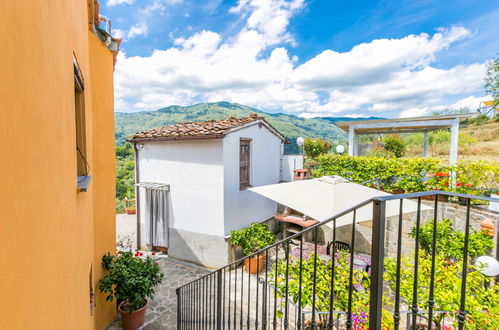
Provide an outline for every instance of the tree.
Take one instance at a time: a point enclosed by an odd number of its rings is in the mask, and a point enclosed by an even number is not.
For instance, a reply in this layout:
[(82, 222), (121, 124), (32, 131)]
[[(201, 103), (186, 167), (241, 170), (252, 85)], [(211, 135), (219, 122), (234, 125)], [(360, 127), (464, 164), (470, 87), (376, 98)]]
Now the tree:
[(489, 62), (487, 66), (486, 76), (485, 81), (486, 93), (492, 96), (493, 100), (493, 106), (495, 107), (499, 106), (499, 54), (497, 57)]
[(399, 158), (403, 156), (405, 151), (405, 144), (403, 140), (399, 137), (395, 136), (385, 136), (383, 140), (385, 150), (386, 150), (393, 153), (397, 158)]
[(312, 158), (315, 158), (328, 152), (331, 147), (331, 144), (326, 140), (319, 138), (315, 138), (313, 139), (306, 139), (304, 145), (306, 155)]

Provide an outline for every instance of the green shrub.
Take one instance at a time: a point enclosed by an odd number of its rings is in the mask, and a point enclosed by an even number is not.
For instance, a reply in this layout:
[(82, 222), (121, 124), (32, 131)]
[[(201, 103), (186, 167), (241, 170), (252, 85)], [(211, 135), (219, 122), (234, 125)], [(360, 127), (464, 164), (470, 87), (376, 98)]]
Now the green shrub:
[[(499, 174), (499, 164), (482, 161), (461, 161), (454, 167), (442, 166), (439, 160), (434, 158), (395, 158), (373, 157), (356, 157), (345, 155), (324, 154), (316, 159), (315, 166), (311, 171), (313, 177), (337, 175), (347, 178), (353, 182), (360, 183), (378, 178), (382, 179), (382, 188), (387, 191), (401, 190), (407, 192), (415, 192), (433, 190), (452, 191), (479, 195), (480, 191), (475, 188), (482, 188), (491, 189), (498, 188)], [(451, 170), (456, 170), (458, 187), (452, 187), (452, 181), (449, 174)], [(431, 178), (427, 181), (422, 180), (424, 173)], [(435, 173), (445, 174), (445, 176), (439, 176)]]
[(492, 163), (484, 161), (459, 161), (456, 167), (454, 168), (457, 174), (457, 181), (462, 183), (464, 185), (469, 185), (474, 188), (497, 188), (499, 180), (499, 165)]
[(124, 310), (130, 313), (142, 307), (146, 298), (153, 298), (154, 292), (154, 287), (161, 283), (164, 277), (159, 266), (154, 259), (149, 256), (144, 259), (141, 257), (142, 253), (138, 252), (134, 254), (130, 251), (125, 252), (119, 252), (118, 256), (104, 255), (102, 259), (102, 268), (109, 273), (99, 282), (99, 288), (101, 292), (108, 293), (106, 300), (111, 302), (114, 298), (119, 302), (125, 302), (124, 306)]
[(483, 126), (483, 125), (487, 124), (487, 123), (489, 119), (486, 115), (482, 114), (479, 115), (475, 117), (473, 117), (468, 120), (468, 123), (471, 125)]
[[(301, 286), (302, 290), (301, 301), (302, 309), (306, 310), (310, 310), (312, 306), (314, 280), (316, 281), (316, 310), (322, 312), (328, 312), (331, 298), (330, 286), (331, 282), (331, 274), (332, 260), (324, 261), (317, 257), (316, 274), (314, 279), (314, 263), (315, 255), (312, 253), (308, 259), (302, 261), (302, 281)], [(348, 254), (345, 252), (340, 252), (336, 260), (335, 265), (333, 310), (339, 310), (346, 311), (348, 306), (349, 278), (349, 272), (350, 266)], [(299, 260), (290, 260), (288, 267), (288, 295), (290, 300), (297, 305), (299, 301), (300, 273), (300, 265)], [(277, 278), (274, 276), (270, 277), (270, 283), (276, 286), (278, 296), (282, 298), (285, 294), (286, 288), (286, 262), (283, 260), (278, 260), (269, 274), (277, 274)], [(353, 305), (352, 310), (358, 313), (367, 312), (369, 304), (369, 290), (353, 290)], [(354, 270), (353, 275), (353, 283), (356, 285), (361, 285), (365, 288), (369, 287), (369, 278), (367, 273), (361, 270)], [(320, 324), (323, 324), (327, 321), (328, 314), (318, 314)], [(278, 311), (278, 316), (282, 317), (282, 312)]]
[[(315, 311), (327, 313), (318, 313), (318, 329), (324, 329), (328, 319), (331, 299), (333, 303), (333, 310), (346, 312), (348, 308), (349, 278), (350, 265), (347, 252), (339, 252), (335, 259), (333, 297), (331, 297), (331, 275), (332, 261), (318, 258), (315, 265), (314, 254), (302, 262), (301, 272), (299, 260), (292, 258), (286, 267), (286, 261), (278, 259), (269, 273), (269, 282), (276, 287), (278, 297), (284, 299), (287, 290), (289, 300), (297, 306), (301, 298), (301, 309), (311, 311), (315, 282)], [(479, 272), (472, 265), (468, 264), (466, 295), (467, 325), (471, 329), (484, 329), (482, 325), (487, 323), (487, 329), (496, 329), (499, 325), (499, 288), (494, 284), (488, 287), (483, 286), (487, 278)], [(458, 316), (454, 311), (459, 310), (461, 286), (462, 261), (450, 262), (439, 254), (435, 260), (435, 284), (434, 291), (435, 311), (453, 311), (449, 316), (443, 313), (434, 314), (434, 320), (438, 329), (440, 329), (445, 317), (457, 326)], [(400, 295), (405, 302), (411, 302), (414, 279), (414, 266), (411, 259), (402, 255), (401, 277), (397, 276), (396, 258), (386, 258), (384, 264), (384, 280), (390, 285), (383, 292), (382, 329), (393, 329), (393, 316), (394, 292), (398, 278), (400, 282)], [(364, 329), (368, 326), (369, 312), (370, 278), (366, 272), (356, 268), (353, 272), (353, 284), (356, 288), (352, 292), (352, 318), (355, 324), (355, 329)], [(421, 250), (419, 256), (418, 279), (418, 306), (420, 310), (428, 310), (429, 291), (432, 266), (432, 257), (426, 251)], [(280, 319), (285, 302), (281, 300), (276, 314)], [(428, 315), (423, 313), (420, 317), (424, 318)]]
[(393, 136), (388, 135), (383, 138), (384, 146), (384, 147), (387, 151), (392, 152), (395, 156), (399, 158), (403, 156), (405, 151), (405, 144), (403, 140), (399, 137)]
[[(438, 253), (449, 259), (460, 260), (463, 258), (464, 244), (464, 239), (465, 233), (461, 231), (452, 229), (452, 219), (443, 219), (437, 222), (436, 247), (437, 254)], [(484, 255), (494, 246), (493, 238), (483, 231), (479, 231), (470, 227), (468, 251), (470, 257), (476, 257)], [(421, 248), (431, 254), (433, 235), (433, 220), (430, 220), (419, 228), (419, 243)], [(410, 237), (415, 238), (416, 236), (416, 228), (414, 227), (409, 235)]]
[[(487, 287), (483, 284), (490, 279), (483, 275), (472, 265), (467, 264), (468, 271), (466, 281), (466, 329), (499, 329), (499, 286), (493, 284)], [(458, 325), (458, 311), (460, 307), (461, 285), (463, 261), (450, 262), (441, 254), (437, 254), (435, 260), (435, 271), (433, 299), (434, 303), (433, 310), (442, 311), (450, 311), (450, 313), (440, 313), (434, 314), (435, 329), (446, 329), (442, 326), (444, 319), (448, 319), (445, 323), (449, 326), (449, 319), (456, 330)], [(395, 258), (386, 259), (384, 265), (385, 269), (384, 278), (389, 285), (392, 292), (384, 297), (385, 301), (391, 301), (398, 279), (400, 284), (400, 295), (402, 301), (411, 302), (413, 294), (414, 272), (414, 265), (411, 259), (403, 255), (400, 270), (400, 276), (397, 276), (397, 263)], [(430, 282), (432, 270), (432, 255), (421, 249), (419, 257), (418, 270), (418, 310), (428, 311), (429, 307)], [(423, 313), (421, 317), (426, 319), (429, 314)], [(393, 323), (393, 317), (386, 320)]]
[(395, 157), (395, 154), (392, 152), (387, 150), (382, 147), (375, 145), (372, 149), (368, 150), (364, 155), (366, 157), (377, 157), (388, 158)]
[(275, 242), (276, 238), (274, 234), (270, 231), (268, 225), (264, 223), (253, 223), (251, 226), (240, 230), (231, 232), (230, 240), (232, 245), (236, 245), (241, 246), (243, 254), (246, 256), (258, 251)]
[[(379, 177), (383, 182), (383, 187), (386, 191), (401, 190), (408, 192), (414, 192), (428, 190), (421, 179), (424, 171), (428, 173), (434, 173), (438, 167), (440, 160), (429, 158), (393, 158), (371, 157), (358, 157), (343, 155), (326, 154), (317, 158), (317, 166), (311, 170), (311, 174), (315, 177), (330, 175), (338, 175), (346, 178), (354, 182), (360, 183), (374, 179)], [(398, 182), (392, 179), (399, 176)]]
[(307, 138), (304, 143), (304, 147), (306, 155), (312, 158), (315, 158), (328, 152), (331, 147), (331, 144), (327, 141), (323, 139), (319, 138), (312, 138), (314, 139)]

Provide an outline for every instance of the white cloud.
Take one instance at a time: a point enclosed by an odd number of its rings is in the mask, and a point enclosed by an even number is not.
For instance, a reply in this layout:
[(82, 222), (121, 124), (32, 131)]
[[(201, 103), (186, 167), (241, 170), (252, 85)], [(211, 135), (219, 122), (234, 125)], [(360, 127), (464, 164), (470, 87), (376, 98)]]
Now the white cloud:
[(127, 38), (130, 39), (135, 38), (133, 37), (147, 35), (149, 31), (148, 25), (144, 22), (140, 22), (132, 26), (129, 30), (127, 34)]
[(120, 29), (114, 29), (113, 27), (111, 34), (113, 37), (117, 38), (122, 39), (126, 36), (126, 32), (124, 30)]
[[(289, 53), (288, 47), (295, 44), (294, 38), (288, 31), (288, 25), (292, 16), (304, 6), (303, 0), (240, 0), (230, 11), (245, 20), (240, 32), (227, 39), (215, 32), (205, 30), (190, 36), (174, 39), (174, 47), (163, 50), (156, 50), (148, 57), (127, 57), (125, 53), (120, 54), (116, 68), (116, 110), (123, 111), (154, 109), (173, 104), (185, 105), (201, 101), (231, 101), (266, 109), (275, 109), (296, 113), (303, 116), (326, 116), (339, 113), (343, 115), (364, 112), (397, 112), (401, 115), (430, 112), (436, 107), (447, 106), (453, 100), (479, 94), (482, 90), (484, 69), (483, 64), (460, 65), (445, 69), (434, 67), (440, 52), (450, 48), (452, 44), (470, 36), (470, 31), (460, 26), (440, 29), (432, 35), (427, 34), (411, 35), (398, 39), (380, 39), (358, 45), (346, 52), (325, 50), (301, 65), (296, 65), (298, 58)], [(147, 26), (136, 26), (128, 31), (128, 38), (147, 33)]]
[(132, 4), (136, 1), (134, 0), (108, 0), (107, 2), (107, 6), (110, 7), (117, 5), (124, 4)]

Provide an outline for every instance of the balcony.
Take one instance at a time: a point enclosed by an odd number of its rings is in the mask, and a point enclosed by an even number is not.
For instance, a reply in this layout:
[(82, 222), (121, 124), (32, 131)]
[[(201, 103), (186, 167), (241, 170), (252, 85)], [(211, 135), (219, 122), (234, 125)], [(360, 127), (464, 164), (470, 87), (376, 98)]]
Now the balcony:
[[(493, 277), (485, 276), (486, 264), (480, 263), (481, 249), (497, 258), (497, 254), (492, 247), (497, 239), (473, 228), (476, 223), (474, 202), (493, 200), (489, 198), (435, 191), (400, 195), (394, 195), (372, 198), (272, 245), (177, 288), (177, 329), (269, 329), (462, 329), (470, 327), (495, 328), (498, 320), (499, 289)], [(458, 197), (465, 202), (463, 216), (446, 214), (440, 196)], [(357, 216), (368, 208), (372, 213), (372, 222), (360, 231)], [(450, 226), (460, 233), (453, 241), (442, 236), (444, 226)], [(395, 204), (400, 210), (397, 216), (385, 216), (385, 210)], [(245, 271), (245, 259), (256, 269), (262, 268), (256, 275)], [(404, 204), (413, 203), (417, 206), (412, 214), (404, 213)], [(349, 242), (338, 243), (341, 231), (345, 235), (345, 227), (349, 232)], [(371, 243), (369, 254), (361, 249), (362, 241), (367, 238)], [(338, 218), (351, 220), (348, 226), (338, 226), (336, 222)], [(486, 245), (477, 247), (477, 237), (483, 234)]]

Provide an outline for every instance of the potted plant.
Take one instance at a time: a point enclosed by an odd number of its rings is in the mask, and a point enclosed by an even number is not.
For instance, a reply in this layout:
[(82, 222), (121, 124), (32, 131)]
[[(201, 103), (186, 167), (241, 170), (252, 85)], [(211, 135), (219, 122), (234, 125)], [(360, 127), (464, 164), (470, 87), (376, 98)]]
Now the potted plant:
[(128, 207), (125, 209), (126, 213), (126, 214), (131, 215), (137, 214), (136, 213), (136, 208), (133, 204), (133, 206)]
[(136, 212), (135, 199), (127, 199), (125, 196), (125, 210), (126, 214), (132, 215), (137, 213)]
[[(240, 246), (244, 255), (248, 256), (262, 249), (276, 241), (276, 237), (269, 229), (268, 225), (263, 223), (253, 223), (251, 226), (238, 231), (232, 231), (230, 238), (231, 244)], [(258, 254), (244, 260), (245, 266), (245, 270), (252, 274), (258, 274), (262, 269), (264, 261), (264, 254)]]
[[(451, 191), (452, 180), (449, 172), (445, 172), (441, 171), (434, 174), (432, 178), (425, 182), (431, 190), (447, 191)], [(448, 202), (448, 196), (444, 195), (438, 195), (438, 200), (442, 202)], [(428, 199), (433, 200), (435, 196), (424, 196), (423, 199)]]
[(155, 286), (161, 283), (164, 277), (157, 262), (150, 256), (143, 258), (143, 254), (140, 252), (133, 253), (132, 251), (122, 252), (120, 250), (116, 256), (104, 255), (102, 259), (102, 268), (109, 272), (104, 278), (100, 280), (99, 287), (100, 291), (108, 294), (106, 299), (109, 301), (116, 299), (118, 303), (118, 309), (121, 314), (123, 330), (134, 330), (140, 328), (144, 323), (145, 314), (148, 302), (147, 298), (152, 298), (154, 294), (154, 290)]

